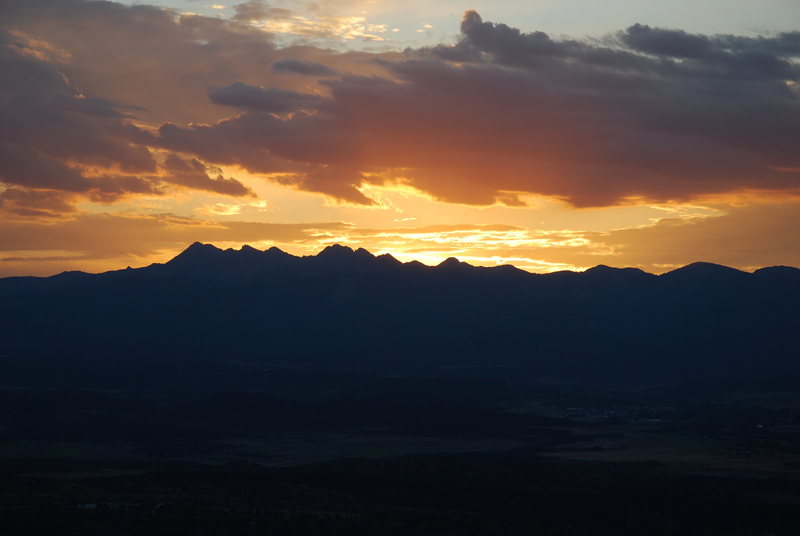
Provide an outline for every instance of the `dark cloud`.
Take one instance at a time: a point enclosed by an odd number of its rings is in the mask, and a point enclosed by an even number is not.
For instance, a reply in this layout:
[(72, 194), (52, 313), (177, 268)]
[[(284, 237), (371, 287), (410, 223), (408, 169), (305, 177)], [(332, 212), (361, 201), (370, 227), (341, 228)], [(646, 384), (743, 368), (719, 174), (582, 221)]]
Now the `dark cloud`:
[[(563, 57), (571, 48), (580, 47), (576, 42), (555, 42), (546, 33), (539, 31), (525, 34), (519, 30), (500, 23), (485, 23), (477, 12), (471, 10), (464, 13), (461, 25), (462, 41), (455, 47), (491, 54), (498, 60), (504, 63), (526, 63), (540, 56), (550, 56)], [(473, 59), (479, 59), (476, 55)]]
[(272, 68), (273, 72), (282, 73), (291, 73), (311, 76), (324, 77), (337, 76), (336, 71), (320, 63), (309, 61), (304, 61), (296, 59), (288, 59), (278, 61), (272, 64)]
[(43, 155), (27, 147), (9, 143), (0, 144), (0, 180), (6, 183), (33, 188), (50, 189), (57, 189), (70, 192), (85, 192), (91, 188), (91, 181), (76, 170)]
[(253, 83), (265, 82), (270, 62), (280, 58), (271, 43), (270, 35), (247, 25), (215, 18), (191, 15), (180, 15), (170, 10), (144, 5), (127, 6), (117, 3), (73, 0), (4, 1), (0, 7), (0, 27), (15, 32), (17, 47), (31, 56), (53, 55), (52, 51), (60, 51), (63, 61), (54, 61), (76, 86), (94, 94), (140, 107), (139, 116), (152, 121), (199, 121), (220, 117), (218, 109), (207, 101), (207, 86), (222, 86), (238, 81)]
[[(251, 121), (261, 125), (278, 120), (269, 114), (244, 116), (239, 119), (223, 121), (213, 126), (205, 125), (195, 125), (185, 128), (172, 124), (162, 125), (159, 129), (159, 137), (157, 141), (161, 147), (174, 151), (193, 154), (205, 161), (221, 165), (238, 165), (257, 173), (270, 173), (284, 170), (280, 163), (276, 162), (267, 149), (259, 146), (251, 134), (258, 134), (248, 130), (246, 122)], [(237, 128), (226, 128), (230, 123)]]
[(286, 175), (275, 179), (280, 183), (292, 186), (301, 190), (326, 194), (334, 198), (356, 204), (367, 205), (373, 205), (374, 201), (365, 196), (358, 188), (366, 179), (359, 169), (346, 166), (347, 165), (329, 166), (324, 165), (303, 173)]
[[(13, 41), (5, 40), (2, 56), (18, 58), (12, 65), (23, 66), (26, 77), (12, 77), (5, 83), (5, 99), (0, 108), (0, 182), (18, 187), (4, 192), (4, 209), (19, 215), (28, 210), (30, 215), (51, 216), (55, 210), (67, 213), (71, 212), (66, 199), (77, 200), (77, 196), (64, 194), (82, 194), (84, 198), (101, 201), (112, 201), (129, 194), (154, 194), (160, 191), (159, 186), (138, 174), (156, 172), (156, 164), (148, 148), (132, 143), (144, 134), (129, 122), (129, 108), (106, 99), (87, 96), (69, 82), (66, 77), (40, 58), (27, 56), (14, 48)], [(38, 205), (47, 200), (45, 210)], [(0, 68), (9, 66), (0, 61)]]
[(126, 194), (134, 193), (159, 194), (158, 185), (141, 177), (109, 174), (86, 176), (79, 170), (65, 165), (59, 161), (50, 158), (30, 148), (13, 144), (0, 144), (0, 181), (22, 187), (84, 194), (91, 199), (101, 201), (113, 201)]
[[(166, 176), (162, 177), (164, 181), (191, 189), (208, 191), (230, 196), (241, 196), (256, 197), (253, 191), (234, 178), (226, 178), (217, 170), (210, 170), (197, 159), (186, 160), (172, 154), (167, 157), (165, 165)], [(217, 173), (215, 179), (208, 175), (209, 171)]]
[[(290, 59), (323, 64), (337, 71), (378, 72), (380, 68), (365, 61), (370, 55), (358, 52), (339, 53), (311, 46), (275, 47), (272, 35), (250, 24), (245, 19), (266, 14), (272, 19), (279, 18), (280, 11), (260, 2), (240, 4), (240, 17), (231, 20), (179, 13), (153, 6), (78, 0), (6, 0), (0, 3), (0, 34), (13, 42), (16, 48), (29, 56), (46, 57), (78, 87), (90, 94), (139, 107), (136, 116), (151, 123), (170, 122), (178, 124), (215, 121), (226, 116), (228, 111), (210, 102), (206, 93), (209, 87), (223, 87), (236, 82), (265, 87), (277, 85), (284, 89), (305, 91), (311, 80), (274, 73), (269, 66), (275, 62)], [(9, 67), (9, 76), (19, 71), (19, 67)], [(0, 76), (0, 92), (5, 80)], [(0, 68), (4, 58), (0, 52)]]
[[(13, 191), (13, 212), (21, 215), (21, 205), (55, 192), (82, 194), (85, 199), (110, 203), (130, 194), (163, 194), (163, 182), (234, 196), (253, 195), (251, 191), (234, 179), (208, 177), (203, 169), (176, 171), (166, 176), (155, 175), (159, 168), (149, 149), (138, 144), (152, 137), (131, 123), (126, 108), (106, 99), (87, 97), (67, 81), (64, 75), (42, 66), (25, 86), (7, 100), (0, 109), (0, 182), (20, 187)], [(65, 213), (71, 212), (61, 196), (61, 203), (49, 206), (48, 216), (56, 208)], [(46, 215), (34, 207), (30, 215)], [(78, 201), (77, 196), (70, 196), (71, 201)]]
[(266, 2), (259, 0), (253, 0), (234, 5), (235, 14), (233, 17), (234, 20), (246, 22), (253, 21), (258, 21), (266, 19), (284, 19), (294, 15), (293, 11), (283, 8), (275, 8)]
[[(317, 105), (321, 98), (269, 84), (279, 76), (290, 88), (294, 82), (308, 92), (308, 82), (273, 74), (268, 65), (288, 57), (313, 70), (320, 70), (322, 58), (338, 68), (345, 64), (366, 71), (383, 69), (360, 60), (368, 55), (357, 53), (336, 54), (312, 47), (274, 48), (270, 35), (247, 24), (206, 17), (186, 15), (151, 6), (125, 6), (117, 3), (74, 0), (4, 1), (0, 7), (0, 135), (4, 153), (12, 154), (0, 168), (0, 175), (7, 177), (6, 183), (22, 187), (80, 192), (108, 200), (133, 192), (160, 193), (164, 182), (231, 195), (251, 195), (250, 191), (236, 180), (200, 173), (191, 174), (162, 173), (148, 147), (156, 145), (144, 124), (156, 125), (171, 119), (201, 123), (231, 114), (229, 106), (264, 112), (283, 113)], [(298, 169), (320, 170), (326, 163), (293, 162), (271, 156), (268, 151), (238, 150), (239, 138), (248, 136), (248, 131), (217, 136), (205, 150), (193, 144), (194, 154), (208, 153), (214, 163), (239, 163), (259, 172), (292, 172)], [(239, 5), (238, 17), (280, 14), (260, 1)], [(296, 178), (297, 184), (315, 182), (305, 178)]]
[(209, 93), (210, 100), (216, 104), (256, 110), (277, 114), (295, 111), (304, 108), (315, 108), (320, 106), (323, 101), (320, 97), (272, 87), (266, 89), (238, 82), (222, 88), (213, 88)]
[(692, 35), (680, 30), (666, 30), (639, 24), (635, 24), (620, 34), (620, 40), (632, 49), (650, 54), (686, 58), (699, 58), (710, 55), (713, 49), (710, 38), (702, 35)]
[[(253, 192), (234, 179), (222, 177), (217, 171), (215, 179), (207, 175), (205, 168), (171, 172), (165, 176), (147, 145), (152, 143), (152, 134), (135, 124), (140, 107), (86, 94), (61, 72), (51, 56), (68, 55), (66, 51), (57, 51), (40, 41), (13, 30), (0, 35), (0, 145), (0, 185), (14, 185), (3, 193), (2, 209), (5, 214), (51, 217), (75, 212), (70, 203), (86, 200), (112, 202), (131, 194), (165, 194), (165, 183), (232, 196), (253, 196)], [(52, 6), (46, 2), (33, 2), (41, 9)], [(65, 2), (77, 8), (85, 4)], [(96, 9), (108, 9), (105, 5), (97, 4)]]
[(66, 214), (74, 213), (73, 200), (74, 196), (68, 193), (59, 191), (40, 191), (17, 188), (8, 188), (0, 193), (0, 215), (7, 221), (18, 219), (26, 220), (35, 219), (46, 219), (59, 218)]
[(406, 52), (404, 61), (381, 62), (392, 77), (345, 76), (324, 81), (332, 97), (318, 102), (316, 114), (300, 114), (280, 119), (249, 113), (207, 127), (171, 128), (161, 134), (167, 144), (215, 161), (205, 149), (219, 135), (239, 140), (235, 161), (245, 163), (249, 154), (269, 155), (274, 163), (288, 160), (300, 175), (289, 180), (292, 184), (357, 202), (359, 181), (401, 180), (448, 201), (478, 204), (518, 201), (513, 192), (530, 192), (559, 196), (578, 206), (610, 205), (635, 198), (663, 201), (748, 189), (797, 191), (800, 186), (800, 104), (794, 34), (748, 40), (693, 35), (634, 25), (608, 45), (553, 39), (541, 32), (525, 33), (502, 24), (485, 23), (475, 11), (466, 13), (458, 44)]
[[(765, 37), (709, 36), (637, 25), (598, 41), (555, 39), (542, 32), (526, 33), (507, 25), (486, 22), (473, 10), (465, 14), (458, 43), (396, 53), (339, 55), (310, 46), (277, 48), (269, 35), (243, 21), (270, 15), (274, 7), (261, 1), (238, 4), (236, 21), (184, 15), (147, 6), (126, 6), (108, 2), (37, 0), (2, 3), (3, 49), (0, 68), (11, 71), (7, 80), (0, 77), (3, 104), (0, 134), (6, 153), (41, 157), (34, 167), (9, 156), (5, 182), (23, 187), (114, 195), (159, 188), (166, 182), (233, 195), (247, 195), (245, 186), (209, 173), (161, 173), (155, 151), (175, 152), (209, 165), (238, 165), (288, 185), (364, 205), (372, 202), (359, 189), (363, 183), (403, 182), (448, 202), (520, 205), (520, 192), (558, 196), (578, 206), (608, 205), (637, 199), (677, 201), (741, 190), (800, 191), (800, 66), (800, 32)], [(36, 166), (53, 168), (47, 178)], [(95, 168), (104, 168), (104, 188)], [(281, 76), (284, 72), (304, 73), (305, 77)]]
[(0, 143), (12, 143), (19, 146), (32, 147), (48, 157), (89, 165), (108, 167), (116, 166), (123, 171), (133, 173), (155, 171), (155, 162), (147, 148), (130, 145), (137, 129), (129, 124), (121, 107), (110, 101), (86, 96), (68, 82), (63, 74), (48, 68), (43, 68), (0, 108)]

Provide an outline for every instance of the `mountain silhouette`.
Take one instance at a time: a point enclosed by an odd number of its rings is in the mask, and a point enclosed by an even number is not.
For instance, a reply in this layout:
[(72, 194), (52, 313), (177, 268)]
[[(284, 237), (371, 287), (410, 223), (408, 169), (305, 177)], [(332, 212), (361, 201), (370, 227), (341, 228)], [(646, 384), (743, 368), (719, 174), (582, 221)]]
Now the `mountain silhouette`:
[(224, 250), (196, 242), (167, 263), (96, 274), (68, 272), (47, 278), (21, 277), (0, 279), (0, 325), (4, 325), (4, 354), (32, 359), (123, 360), (153, 367), (160, 362), (251, 362), (280, 367), (320, 370), (491, 376), (530, 380), (550, 379), (631, 383), (681, 381), (720, 376), (779, 375), (798, 371), (800, 269), (772, 266), (749, 273), (710, 263), (695, 263), (658, 276), (633, 268), (595, 267), (584, 272), (532, 274), (510, 266), (475, 267), (451, 257), (435, 267), (339, 245), (329, 246), (315, 256), (297, 257), (273, 247), (263, 251), (247, 246)]
[(694, 282), (697, 283), (707, 282), (712, 283), (718, 283), (722, 281), (742, 281), (750, 275), (748, 273), (728, 267), (716, 264), (704, 262), (696, 262), (662, 275), (666, 279), (688, 283)]

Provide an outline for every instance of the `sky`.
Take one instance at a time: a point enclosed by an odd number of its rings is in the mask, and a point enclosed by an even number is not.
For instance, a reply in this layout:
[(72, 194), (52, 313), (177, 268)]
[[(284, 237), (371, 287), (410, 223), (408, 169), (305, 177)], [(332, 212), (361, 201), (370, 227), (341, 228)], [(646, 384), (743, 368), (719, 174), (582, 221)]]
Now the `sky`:
[(196, 240), (234, 249), (244, 244), (307, 256), (335, 242), (434, 265), (451, 256), (478, 265), (512, 264), (533, 272), (585, 269), (596, 265), (635, 266), (657, 274), (700, 260), (749, 270), (772, 265), (800, 266), (800, 6), (797, 0), (641, 0), (481, 1), (473, 3), (369, 0), (207, 2), (200, 0), (175, 0), (158, 5), (77, 0), (0, 0), (0, 275), (52, 275), (67, 270), (102, 271), (166, 261)]

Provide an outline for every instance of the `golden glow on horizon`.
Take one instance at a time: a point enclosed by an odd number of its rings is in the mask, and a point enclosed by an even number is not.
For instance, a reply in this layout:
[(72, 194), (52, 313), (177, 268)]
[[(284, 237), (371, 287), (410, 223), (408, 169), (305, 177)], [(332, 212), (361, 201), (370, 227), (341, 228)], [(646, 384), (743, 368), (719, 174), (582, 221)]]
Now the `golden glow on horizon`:
[[(179, 190), (172, 196), (141, 196), (112, 204), (84, 203), (78, 207), (86, 213), (101, 215), (110, 212), (124, 218), (153, 218), (186, 238), (145, 258), (141, 264), (166, 261), (194, 240), (207, 241), (224, 248), (237, 248), (246, 243), (261, 250), (275, 245), (294, 255), (312, 255), (334, 243), (364, 248), (375, 254), (388, 253), (405, 262), (415, 260), (433, 266), (452, 256), (481, 267), (511, 264), (525, 270), (542, 273), (563, 270), (582, 270), (601, 263), (612, 264), (620, 252), (619, 246), (604, 242), (611, 232), (628, 229), (648, 229), (662, 221), (690, 222), (718, 218), (726, 213), (724, 208), (697, 204), (629, 204), (606, 208), (574, 209), (558, 199), (532, 195), (522, 196), (527, 206), (508, 206), (498, 202), (487, 207), (442, 202), (400, 181), (384, 185), (364, 183), (360, 191), (378, 203), (372, 206), (333, 202), (324, 195), (296, 190), (235, 167), (224, 167), (222, 175), (235, 177), (257, 194), (257, 199), (220, 196), (213, 193)], [(288, 224), (301, 226), (306, 231), (291, 239), (238, 240), (234, 236), (224, 240), (204, 238), (204, 229), (228, 235), (236, 235), (227, 231), (231, 225), (250, 225)], [(339, 222), (335, 228), (321, 224), (316, 228), (314, 222)], [(120, 268), (109, 260), (104, 269)]]
[[(800, 265), (794, 238), (780, 230), (800, 220), (800, 203), (768, 205), (730, 208), (733, 219), (719, 209), (715, 215), (689, 217), (672, 207), (668, 213), (673, 217), (648, 224), (606, 231), (587, 231), (565, 228), (558, 230), (522, 228), (507, 224), (435, 224), (410, 226), (408, 221), (394, 222), (393, 229), (332, 221), (325, 223), (278, 223), (246, 221), (240, 216), (220, 216), (214, 220), (157, 212), (145, 214), (138, 210), (119, 211), (113, 214), (81, 212), (57, 223), (28, 223), (0, 222), (0, 275), (50, 275), (65, 270), (103, 271), (167, 261), (195, 240), (238, 250), (245, 243), (262, 250), (274, 245), (294, 255), (315, 255), (327, 245), (338, 243), (367, 249), (374, 254), (388, 253), (403, 261), (415, 260), (434, 266), (450, 256), (480, 266), (513, 265), (532, 272), (549, 272), (561, 270), (581, 270), (600, 264), (638, 267), (654, 273), (661, 273), (698, 260), (709, 261), (749, 270), (775, 264)], [(757, 243), (760, 249), (754, 253), (765, 261), (756, 267), (745, 260), (753, 257), (752, 243)], [(784, 250), (795, 256), (786, 261)], [(64, 244), (72, 244), (74, 249), (64, 249)]]
[[(150, 225), (171, 237), (145, 254), (111, 254), (89, 260), (81, 251), (50, 253), (17, 251), (3, 255), (0, 274), (25, 273), (51, 274), (64, 268), (100, 271), (167, 261), (195, 240), (237, 249), (244, 243), (263, 250), (274, 245), (294, 255), (313, 255), (333, 243), (365, 248), (375, 254), (389, 253), (403, 262), (414, 260), (434, 266), (451, 256), (480, 267), (510, 264), (524, 270), (541, 273), (564, 270), (582, 270), (598, 264), (639, 267), (656, 273), (680, 267), (682, 262), (663, 262), (657, 250), (677, 255), (686, 250), (685, 264), (697, 260), (715, 260), (702, 250), (658, 244), (658, 239), (642, 238), (652, 231), (677, 237), (690, 236), (696, 223), (722, 221), (726, 214), (758, 202), (782, 206), (788, 199), (775, 194), (753, 191), (710, 197), (688, 203), (650, 203), (642, 199), (628, 198), (622, 206), (575, 209), (557, 198), (514, 192), (526, 206), (510, 206), (497, 201), (488, 207), (443, 202), (397, 178), (382, 184), (383, 175), (367, 175), (358, 190), (376, 203), (370, 206), (334, 201), (322, 194), (305, 192), (274, 181), (284, 175), (258, 175), (230, 165), (218, 170), (226, 177), (234, 177), (255, 193), (256, 197), (232, 197), (174, 187), (169, 195), (139, 195), (111, 203), (87, 202), (77, 205), (79, 212), (68, 217), (78, 221), (82, 214), (113, 218)], [(256, 226), (296, 225), (298, 230), (289, 234), (257, 231)]]

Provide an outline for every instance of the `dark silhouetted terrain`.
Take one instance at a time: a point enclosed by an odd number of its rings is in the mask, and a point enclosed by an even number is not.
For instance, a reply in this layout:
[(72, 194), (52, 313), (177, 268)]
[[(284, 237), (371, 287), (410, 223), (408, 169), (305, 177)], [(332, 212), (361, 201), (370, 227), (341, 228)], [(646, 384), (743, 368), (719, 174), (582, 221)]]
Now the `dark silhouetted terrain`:
[(365, 250), (333, 245), (312, 257), (295, 257), (274, 248), (262, 252), (246, 246), (236, 252), (196, 243), (166, 264), (99, 274), (65, 273), (49, 278), (8, 278), (0, 281), (0, 322), (4, 327), (4, 353), (14, 357), (155, 363), (257, 363), (303, 370), (459, 375), (536, 380), (542, 378), (613, 383), (689, 381), (710, 378), (795, 374), (798, 370), (797, 349), (800, 345), (800, 270), (786, 267), (763, 268), (752, 274), (701, 262), (656, 277), (638, 270), (598, 266), (587, 271), (534, 275), (511, 267), (481, 268), (450, 259), (435, 267), (399, 262), (387, 254), (375, 257)]
[(227, 251), (196, 243), (167, 264), (100, 274), (66, 273), (48, 278), (0, 279), (0, 324), (4, 341), (0, 358), (0, 534), (218, 535), (223, 534), (556, 535), (792, 535), (800, 533), (800, 405), (798, 358), (800, 270), (779, 266), (748, 273), (701, 262), (661, 275), (599, 266), (582, 273), (529, 274), (511, 267), (479, 268), (451, 259), (434, 268), (335, 245), (312, 257), (296, 258), (277, 249)]

